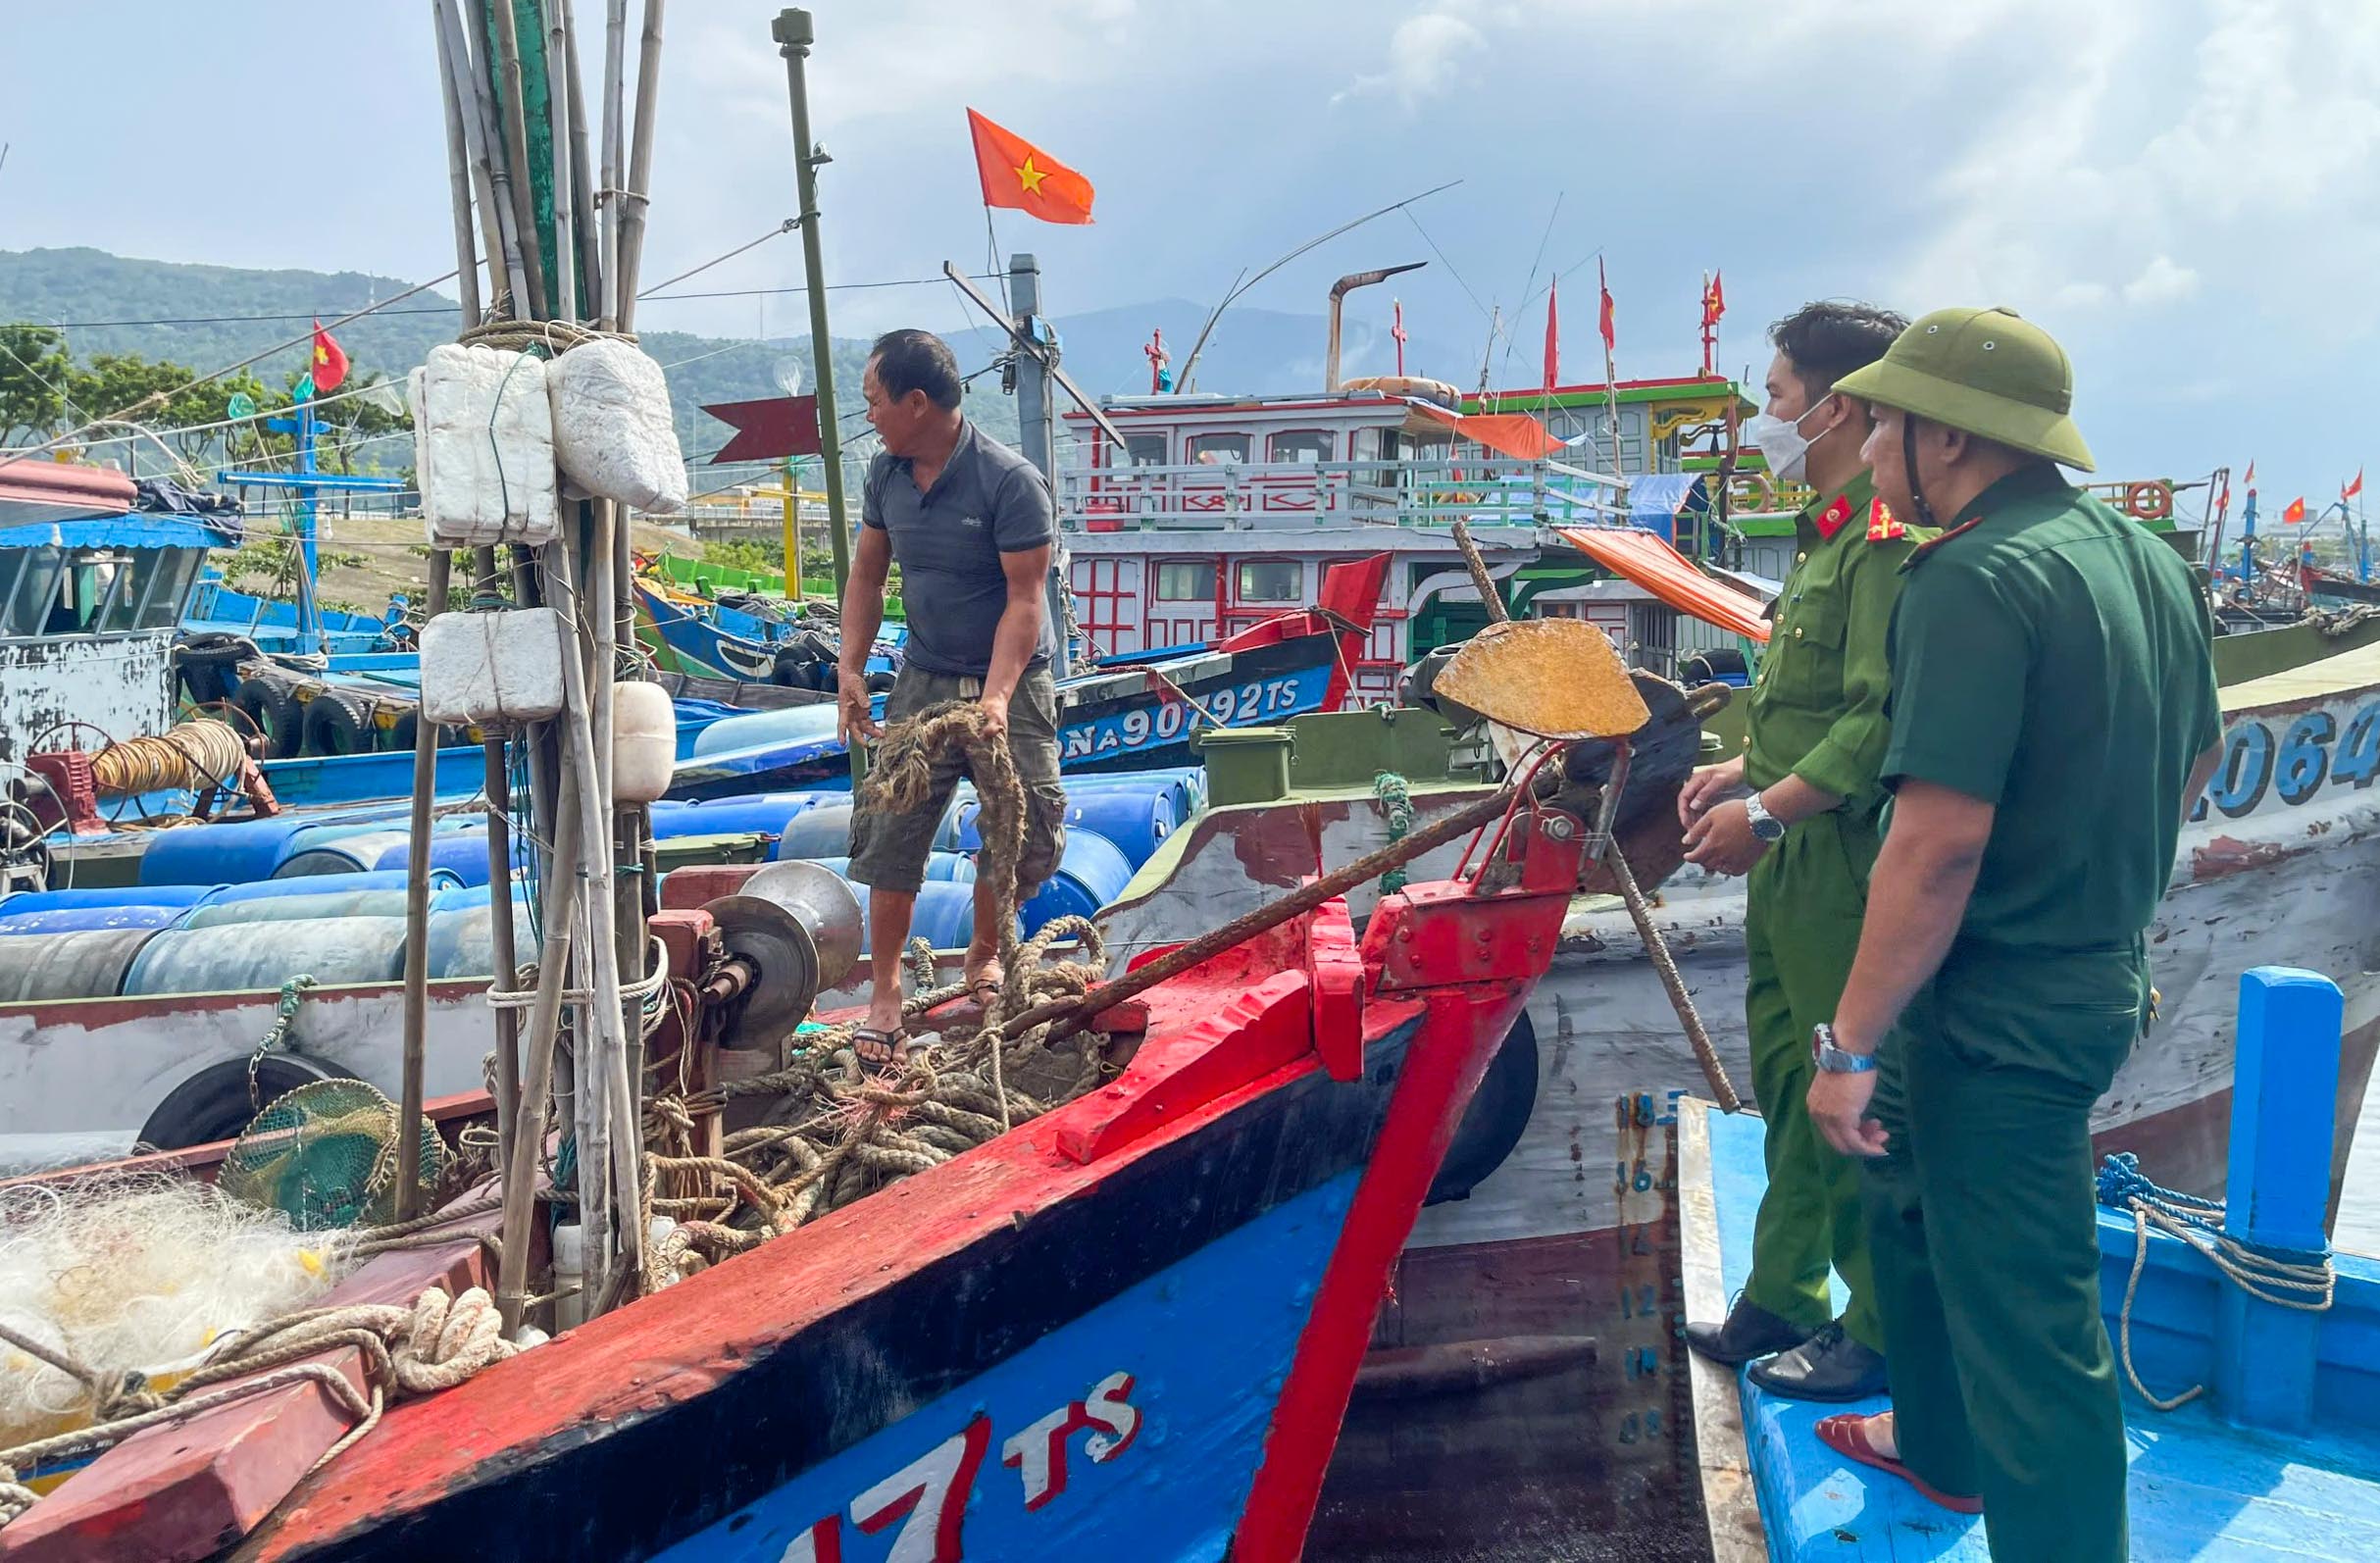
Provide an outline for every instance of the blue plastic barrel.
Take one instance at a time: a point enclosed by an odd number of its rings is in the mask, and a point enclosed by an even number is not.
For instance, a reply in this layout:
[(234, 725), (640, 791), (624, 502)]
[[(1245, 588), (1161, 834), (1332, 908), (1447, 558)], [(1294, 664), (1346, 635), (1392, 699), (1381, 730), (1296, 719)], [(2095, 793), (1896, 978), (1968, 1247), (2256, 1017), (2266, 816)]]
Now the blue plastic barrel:
[(838, 724), (837, 706), (832, 701), (818, 703), (721, 719), (709, 725), (692, 738), (691, 756), (699, 757), (773, 744), (793, 744), (835, 739)]
[(137, 885), (24, 891), (0, 898), (0, 916), (74, 908), (117, 906), (190, 906), (216, 893), (215, 885)]
[(845, 855), (849, 852), (852, 806), (848, 801), (842, 803), (815, 805), (793, 816), (785, 823), (783, 833), (771, 855), (774, 860), (809, 859)]
[(774, 836), (783, 834), (790, 819), (830, 799), (847, 806), (851, 798), (847, 790), (836, 793), (803, 790), (776, 792), (694, 802), (665, 800), (651, 805), (652, 832), (657, 839), (685, 835), (765, 833)]
[(974, 897), (972, 885), (947, 882), (930, 881), (921, 887), (912, 921), (912, 935), (926, 938), (935, 950), (962, 950), (972, 941), (974, 919)]
[[(429, 854), (432, 875), (442, 872), (454, 882), (466, 886), (484, 886), (489, 881), (486, 832), (482, 829), (441, 832), (431, 836)], [(404, 872), (411, 860), (411, 839), (401, 832), (396, 840), (384, 844), (375, 857), (374, 868), (382, 871)], [(525, 854), (528, 849), (516, 840), (516, 854)]]
[[(950, 882), (972, 884), (977, 879), (977, 865), (974, 857), (959, 853), (936, 851), (930, 854), (924, 877), (928, 882)], [(809, 859), (845, 880), (849, 879), (850, 858), (844, 856)]]
[(308, 975), (325, 986), (396, 981), (402, 974), (405, 926), (404, 918), (357, 917), (160, 931), (144, 945), (126, 978), (122, 991), (127, 995), (158, 995), (276, 989), (290, 977)]
[(407, 891), (403, 888), (344, 889), (346, 882), (364, 875), (320, 877), (323, 884), (342, 886), (310, 894), (276, 897), (257, 897), (203, 905), (183, 911), (179, 927), (190, 929), (245, 924), (285, 923), (302, 919), (363, 917), (405, 917)]
[(1121, 894), (1133, 877), (1134, 869), (1124, 853), (1106, 838), (1090, 831), (1070, 831), (1058, 871), (1038, 891), (1019, 908), (1027, 933), (1037, 932), (1047, 922), (1061, 916), (1091, 917)]
[(71, 907), (16, 912), (0, 912), (0, 936), (10, 936), (113, 930), (152, 930), (170, 927), (188, 913), (188, 907), (119, 905)]
[[(302, 898), (333, 893), (405, 888), (407, 876), (401, 871), (387, 872), (375, 871), (350, 875), (273, 879), (218, 886), (197, 904), (209, 908), (231, 902), (255, 899)], [(432, 893), (459, 882), (452, 875), (432, 870), (431, 881)]]
[(268, 880), (285, 856), (290, 840), (316, 824), (308, 819), (286, 815), (265, 820), (220, 823), (155, 832), (140, 859), (139, 879), (142, 884), (206, 884)]
[(147, 942), (160, 935), (156, 931), (120, 929), (27, 935), (11, 943), (6, 960), (0, 962), (0, 1002), (28, 1002), (117, 996), (128, 969)]
[[(1146, 861), (1180, 823), (1173, 786), (1163, 782), (1135, 787), (1080, 792), (1069, 786), (1065, 822), (1069, 832), (1088, 831), (1103, 836), (1123, 853), (1135, 869)], [(937, 845), (948, 850), (977, 851), (982, 847), (977, 821), (981, 803), (972, 799), (960, 803), (937, 833)]]
[(274, 871), (275, 878), (294, 879), (325, 875), (349, 875), (368, 872), (380, 866), (379, 859), (389, 843), (407, 840), (409, 832), (402, 822), (375, 822), (361, 825), (320, 827), (291, 840)]
[[(429, 917), (425, 942), (427, 974), (431, 981), (484, 978), (493, 975), (492, 911), (481, 886), (473, 890), (481, 897), (478, 904), (433, 910)], [(527, 914), (525, 901), (516, 897), (515, 926), (516, 961), (534, 961), (538, 948), (538, 936)], [(624, 981), (633, 981), (637, 973), (624, 973)]]

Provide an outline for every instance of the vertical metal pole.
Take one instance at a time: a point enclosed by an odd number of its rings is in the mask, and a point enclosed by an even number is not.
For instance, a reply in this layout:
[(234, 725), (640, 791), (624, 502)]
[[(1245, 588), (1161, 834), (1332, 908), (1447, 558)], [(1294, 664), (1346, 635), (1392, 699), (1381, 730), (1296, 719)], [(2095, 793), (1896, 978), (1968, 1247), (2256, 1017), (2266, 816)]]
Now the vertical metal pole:
[[(423, 1107), (427, 1007), (427, 929), (432, 806), (435, 790), (437, 728), (425, 714), (417, 721), (414, 775), (408, 830), (402, 1050), (396, 1178), (396, 1220), (408, 1220), (419, 1213), (420, 1121)], [(428, 614), (433, 618), (446, 610), (451, 571), (451, 553), (439, 547), (429, 556)]]
[[(1036, 352), (1017, 350), (1016, 393), (1022, 450), (1051, 487), (1054, 511), (1054, 429), (1047, 365)], [(1042, 346), (1043, 333), (1036, 328), (1040, 311), (1038, 260), (1029, 252), (1012, 255), (1009, 270), (1009, 294), (1015, 326), (1026, 341)], [(1056, 648), (1050, 672), (1054, 678), (1068, 677), (1071, 651), (1065, 632), (1065, 550), (1062, 536), (1053, 540), (1051, 569), (1045, 586), (1047, 611)]]
[(782, 480), (784, 489), (782, 519), (785, 583), (785, 595), (789, 603), (798, 604), (801, 600), (798, 552), (799, 538), (798, 506), (794, 460), (788, 455), (784, 464)]
[[(317, 595), (318, 582), (317, 501), (312, 483), (303, 483), (298, 490), (297, 517), (303, 581), (297, 604), (297, 643), (319, 653), (327, 650)], [(311, 398), (297, 405), (297, 471), (301, 479), (311, 479), (317, 472), (315, 444), (316, 423)]]
[(789, 8), (780, 13), (771, 29), (786, 62), (811, 333), (822, 460), (834, 564), (835, 590), (838, 600), (848, 578), (850, 542), (846, 517), (816, 190), (816, 165), (826, 160), (812, 140), (803, 63), (815, 39), (814, 21), (807, 9)]

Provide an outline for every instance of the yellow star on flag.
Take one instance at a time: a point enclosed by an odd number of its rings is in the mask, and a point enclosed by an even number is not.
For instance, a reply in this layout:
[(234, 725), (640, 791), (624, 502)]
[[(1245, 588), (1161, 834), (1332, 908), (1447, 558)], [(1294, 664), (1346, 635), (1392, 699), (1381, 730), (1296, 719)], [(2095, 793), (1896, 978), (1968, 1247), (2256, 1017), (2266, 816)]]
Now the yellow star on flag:
[(1046, 176), (1045, 172), (1037, 169), (1032, 156), (1027, 155), (1022, 166), (1013, 170), (1019, 178), (1021, 187), (1026, 193), (1038, 193), (1041, 183)]

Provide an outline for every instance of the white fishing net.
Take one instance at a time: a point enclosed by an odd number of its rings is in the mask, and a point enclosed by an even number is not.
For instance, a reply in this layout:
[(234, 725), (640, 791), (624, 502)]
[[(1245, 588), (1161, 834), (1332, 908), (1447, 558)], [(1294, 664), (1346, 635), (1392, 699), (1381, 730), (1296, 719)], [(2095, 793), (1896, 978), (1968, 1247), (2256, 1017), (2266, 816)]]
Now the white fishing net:
[(0, 1189), (0, 1325), (86, 1371), (80, 1378), (0, 1339), (0, 1448), (84, 1424), (97, 1408), (91, 1383), (120, 1386), (133, 1373), (164, 1388), (233, 1333), (317, 1300), (348, 1268), (352, 1237), (340, 1232), (298, 1233), (283, 1213), (244, 1205), (204, 1185), (149, 1176), (95, 1177), (71, 1184)]

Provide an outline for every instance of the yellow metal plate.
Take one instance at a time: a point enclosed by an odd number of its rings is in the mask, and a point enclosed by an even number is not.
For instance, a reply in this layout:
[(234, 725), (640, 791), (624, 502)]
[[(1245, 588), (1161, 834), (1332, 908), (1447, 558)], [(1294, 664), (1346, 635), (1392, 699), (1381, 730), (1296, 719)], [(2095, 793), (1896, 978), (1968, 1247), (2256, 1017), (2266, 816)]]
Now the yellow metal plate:
[(1437, 678), (1435, 692), (1482, 714), (1490, 720), (1543, 737), (1563, 740), (1621, 737), (1635, 732), (1649, 720), (1649, 711), (1604, 632), (1579, 620), (1550, 619), (1492, 626), (1463, 647)]

